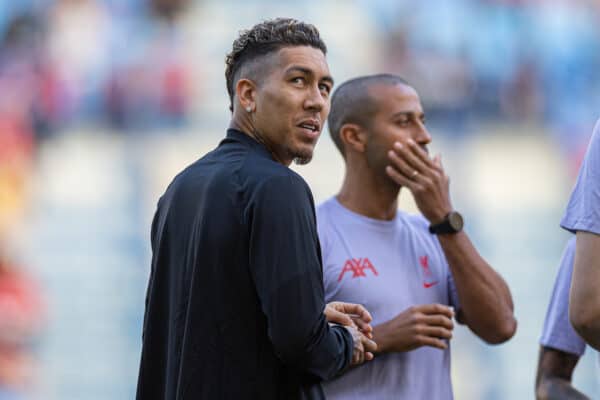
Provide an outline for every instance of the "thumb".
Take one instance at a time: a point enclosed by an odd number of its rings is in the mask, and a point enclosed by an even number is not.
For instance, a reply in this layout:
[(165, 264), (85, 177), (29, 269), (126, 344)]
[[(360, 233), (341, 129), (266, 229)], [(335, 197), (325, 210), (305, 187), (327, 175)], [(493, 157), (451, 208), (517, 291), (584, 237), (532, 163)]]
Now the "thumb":
[(434, 165), (438, 167), (443, 169), (442, 158), (441, 154), (439, 153), (437, 154), (436, 154), (433, 160)]

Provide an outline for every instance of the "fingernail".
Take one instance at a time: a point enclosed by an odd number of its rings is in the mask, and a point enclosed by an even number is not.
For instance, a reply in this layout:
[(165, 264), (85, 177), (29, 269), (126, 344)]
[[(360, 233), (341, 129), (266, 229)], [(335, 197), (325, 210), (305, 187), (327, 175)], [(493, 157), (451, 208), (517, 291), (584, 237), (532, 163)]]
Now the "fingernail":
[(416, 144), (412, 139), (408, 139), (408, 141), (407, 141), (409, 145), (414, 146)]
[(388, 153), (389, 158), (390, 157), (393, 157), (394, 155), (394, 153), (391, 149)]
[(399, 142), (395, 142), (394, 145), (394, 147), (398, 149), (402, 149), (403, 147), (403, 145)]

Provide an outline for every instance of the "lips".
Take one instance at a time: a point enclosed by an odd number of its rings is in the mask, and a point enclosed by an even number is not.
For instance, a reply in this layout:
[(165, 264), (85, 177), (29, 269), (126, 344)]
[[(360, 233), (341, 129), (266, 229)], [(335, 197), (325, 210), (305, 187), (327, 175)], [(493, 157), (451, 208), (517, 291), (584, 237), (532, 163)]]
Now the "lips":
[(305, 134), (311, 137), (315, 137), (318, 136), (321, 130), (321, 126), (320, 121), (319, 121), (315, 119), (308, 119), (301, 121), (297, 126), (301, 128), (305, 133)]

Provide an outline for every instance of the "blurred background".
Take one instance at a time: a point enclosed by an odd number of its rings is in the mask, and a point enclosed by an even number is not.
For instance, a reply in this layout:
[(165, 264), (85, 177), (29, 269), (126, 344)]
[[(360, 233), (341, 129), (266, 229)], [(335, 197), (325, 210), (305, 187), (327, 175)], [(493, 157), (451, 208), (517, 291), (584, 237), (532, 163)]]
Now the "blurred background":
[[(442, 153), (450, 177), (454, 206), (466, 216), (466, 228), (481, 252), (512, 287), (519, 327), (516, 336), (504, 346), (487, 346), (461, 326), (453, 342), (453, 375), (456, 399), (532, 399), (541, 328), (562, 249), (568, 237), (558, 224), (597, 116), (600, 92), (600, 0), (430, 0), (421, 2), (393, 0), (317, 0), (292, 1), (220, 0), (0, 0), (0, 399), (133, 399), (140, 353), (144, 299), (150, 262), (149, 233), (156, 202), (175, 174), (218, 144), (230, 120), (224, 78), (224, 57), (239, 31), (269, 17), (288, 16), (316, 24), (328, 45), (330, 69), (338, 83), (360, 74), (389, 71), (405, 77), (420, 92), (434, 140), (432, 150)], [(337, 192), (343, 176), (343, 164), (325, 130), (311, 165), (294, 168), (307, 179), (318, 203)], [(576, 385), (595, 398), (598, 393), (596, 354), (589, 350), (574, 374)], [(402, 193), (402, 207), (415, 210), (409, 193)]]

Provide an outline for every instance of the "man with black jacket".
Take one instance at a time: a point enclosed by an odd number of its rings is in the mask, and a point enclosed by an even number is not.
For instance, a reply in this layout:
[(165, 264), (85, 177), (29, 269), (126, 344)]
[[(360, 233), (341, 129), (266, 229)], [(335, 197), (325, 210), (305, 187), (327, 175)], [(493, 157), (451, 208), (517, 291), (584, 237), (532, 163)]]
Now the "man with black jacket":
[[(159, 201), (152, 227), (152, 268), (147, 293), (142, 355), (137, 394), (137, 399), (323, 399), (319, 383), (371, 358), (376, 346), (368, 337), (370, 315), (362, 306), (338, 303), (325, 309), (321, 259), (312, 195), (303, 179), (287, 167), (292, 162), (305, 163), (309, 161), (329, 110), (329, 96), (333, 83), (325, 57), (326, 48), (314, 26), (289, 19), (276, 19), (259, 24), (240, 34), (227, 58), (226, 80), (233, 114), (227, 136), (217, 148), (185, 169), (175, 178)], [(346, 322), (346, 326), (334, 325), (331, 321)]]

